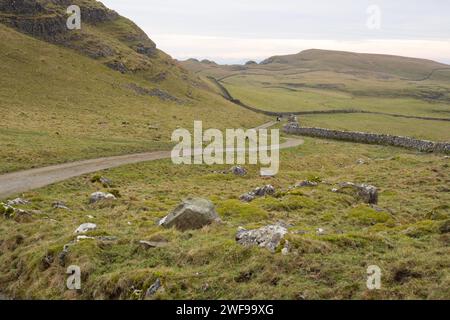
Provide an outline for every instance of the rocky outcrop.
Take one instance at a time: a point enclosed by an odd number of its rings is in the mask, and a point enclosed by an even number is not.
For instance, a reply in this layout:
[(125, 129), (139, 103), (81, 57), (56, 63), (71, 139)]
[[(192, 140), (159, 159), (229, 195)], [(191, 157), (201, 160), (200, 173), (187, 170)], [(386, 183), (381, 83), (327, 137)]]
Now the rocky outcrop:
[(173, 96), (169, 93), (160, 89), (155, 88), (151, 89), (144, 88), (137, 85), (133, 83), (130, 83), (127, 87), (135, 92), (140, 95), (147, 95), (153, 97), (157, 97), (162, 100), (165, 101), (170, 101), (180, 103), (182, 103), (182, 100), (178, 98)]
[(423, 152), (450, 153), (450, 142), (436, 142), (425, 140), (421, 140), (409, 137), (370, 133), (335, 130), (311, 127), (301, 127), (296, 124), (292, 123), (285, 126), (284, 129), (285, 133), (300, 135), (331, 139), (348, 141), (362, 143), (394, 146), (417, 150)]
[(16, 14), (28, 14), (39, 13), (44, 12), (44, 8), (41, 4), (34, 0), (0, 0), (0, 11), (2, 12)]
[(199, 229), (214, 222), (219, 222), (220, 218), (215, 210), (214, 204), (208, 200), (197, 198), (185, 200), (168, 215), (159, 221), (159, 225), (168, 228), (174, 227), (182, 231), (197, 229)]

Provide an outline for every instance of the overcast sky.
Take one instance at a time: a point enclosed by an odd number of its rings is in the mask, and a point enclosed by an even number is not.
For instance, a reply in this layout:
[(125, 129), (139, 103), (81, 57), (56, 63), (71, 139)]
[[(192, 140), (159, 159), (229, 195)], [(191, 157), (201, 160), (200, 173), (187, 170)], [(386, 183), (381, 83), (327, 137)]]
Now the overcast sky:
[(206, 58), (222, 63), (240, 63), (249, 60), (261, 60), (273, 55), (296, 53), (302, 50), (313, 48), (392, 54), (432, 59), (450, 64), (450, 1), (446, 0), (312, 0), (151, 0), (101, 0), (105, 5), (137, 23), (156, 43), (158, 47), (177, 59), (197, 58), (202, 59)]

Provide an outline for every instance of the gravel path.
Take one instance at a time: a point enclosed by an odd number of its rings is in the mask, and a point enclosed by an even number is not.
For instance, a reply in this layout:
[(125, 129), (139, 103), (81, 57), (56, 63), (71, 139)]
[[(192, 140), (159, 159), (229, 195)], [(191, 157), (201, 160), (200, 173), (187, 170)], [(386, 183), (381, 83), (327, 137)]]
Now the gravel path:
[[(46, 186), (58, 182), (82, 175), (120, 166), (124, 165), (170, 158), (172, 151), (156, 151), (147, 153), (133, 154), (86, 160), (34, 169), (10, 173), (0, 176), (0, 200), (15, 194), (28, 191)], [(288, 138), (284, 143), (280, 144), (280, 149), (291, 148), (303, 144), (303, 140), (294, 138)], [(254, 129), (259, 129), (268, 128), (277, 123), (272, 121)]]

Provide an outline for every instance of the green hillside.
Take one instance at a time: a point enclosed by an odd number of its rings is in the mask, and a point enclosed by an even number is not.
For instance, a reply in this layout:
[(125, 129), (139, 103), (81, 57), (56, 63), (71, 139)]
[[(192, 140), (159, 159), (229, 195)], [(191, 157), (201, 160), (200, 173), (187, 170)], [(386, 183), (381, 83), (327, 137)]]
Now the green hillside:
[[(26, 34), (0, 23), (0, 54), (2, 61), (0, 65), (0, 107), (3, 123), (0, 129), (0, 148), (2, 152), (0, 163), (0, 172), (9, 171), (52, 163), (102, 156), (159, 149), (170, 149), (171, 132), (178, 126), (191, 128), (194, 120), (204, 120), (206, 126), (221, 128), (238, 126), (251, 127), (263, 123), (265, 118), (246, 111), (228, 102), (210, 88), (208, 84), (181, 67), (165, 53), (156, 49), (149, 55), (136, 52), (130, 39), (140, 38), (144, 44), (150, 46), (152, 41), (130, 21), (115, 14), (113, 20), (84, 24), (81, 30), (64, 36), (65, 40), (60, 42), (61, 33), (49, 39), (37, 34)], [(111, 61), (122, 61), (126, 69), (123, 73), (111, 67)], [(94, 57), (92, 53), (107, 51), (105, 47), (112, 48), (115, 55)], [(7, 15), (3, 0), (1, 8), (3, 17)], [(104, 8), (94, 1), (84, 1)], [(41, 13), (34, 12), (29, 14), (33, 17)]]
[[(427, 60), (395, 56), (321, 50), (311, 49), (292, 55), (271, 57), (258, 64), (234, 65), (224, 65), (210, 64), (199, 61), (189, 60), (182, 62), (183, 66), (201, 76), (206, 77), (211, 76), (219, 80), (234, 97), (247, 105), (263, 110), (281, 112), (341, 110), (359, 110), (367, 112), (385, 113), (415, 117), (425, 117), (450, 119), (450, 66)], [(419, 138), (446, 141), (450, 141), (450, 121), (433, 121), (374, 115), (344, 115), (322, 114), (304, 117), (300, 120), (303, 125), (312, 125), (351, 130), (363, 131), (368, 130), (375, 132), (411, 136)]]

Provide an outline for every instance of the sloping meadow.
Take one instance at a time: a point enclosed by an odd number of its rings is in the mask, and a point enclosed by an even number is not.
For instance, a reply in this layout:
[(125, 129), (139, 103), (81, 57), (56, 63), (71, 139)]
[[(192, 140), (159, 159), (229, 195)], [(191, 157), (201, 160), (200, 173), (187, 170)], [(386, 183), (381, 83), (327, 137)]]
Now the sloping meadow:
[[(122, 299), (144, 299), (148, 289), (159, 279), (161, 286), (150, 298), (215, 299), (219, 298), (278, 299), (370, 299), (429, 298), (448, 299), (449, 275), (449, 159), (441, 155), (422, 154), (388, 147), (371, 146), (307, 138), (303, 146), (281, 151), (281, 172), (274, 178), (260, 178), (258, 166), (247, 166), (248, 174), (242, 177), (225, 172), (230, 168), (225, 166), (175, 166), (168, 160), (127, 166), (74, 179), (21, 195), (30, 204), (17, 206), (30, 213), (29, 219), (0, 218), (0, 287), (17, 298)], [(200, 197), (212, 200), (222, 221), (200, 229), (183, 232), (158, 226), (158, 221), (187, 197)], [(281, 223), (289, 230), (274, 254), (260, 247), (243, 247), (234, 238), (239, 227), (251, 229)], [(365, 204), (351, 193), (332, 192), (338, 184), (347, 181), (375, 185), (379, 191), (378, 205)], [(277, 193), (246, 203), (239, 200), (240, 195), (266, 184), (273, 185)], [(71, 265), (80, 266), (82, 290), (68, 290), (66, 286), (66, 268)], [(375, 264), (382, 269), (381, 289), (371, 291), (366, 288), (367, 268)], [(89, 195), (97, 191), (111, 192), (118, 199), (89, 204)], [(73, 231), (83, 223), (94, 223), (97, 227), (78, 240)], [(292, 188), (298, 181), (316, 181), (318, 186)], [(70, 210), (53, 208), (54, 201), (62, 201)], [(142, 246), (141, 240), (164, 245)], [(108, 184), (101, 184), (99, 176), (108, 177)], [(288, 253), (280, 251), (289, 243)]]

